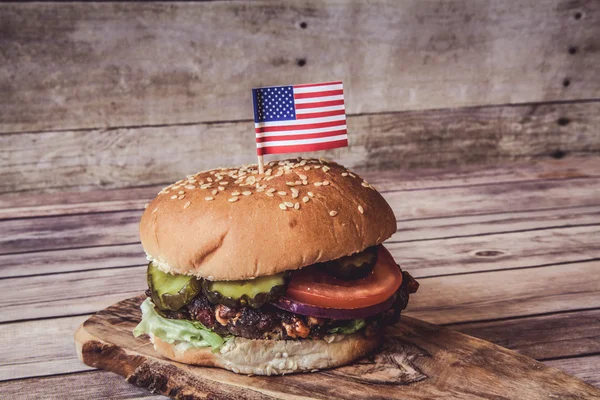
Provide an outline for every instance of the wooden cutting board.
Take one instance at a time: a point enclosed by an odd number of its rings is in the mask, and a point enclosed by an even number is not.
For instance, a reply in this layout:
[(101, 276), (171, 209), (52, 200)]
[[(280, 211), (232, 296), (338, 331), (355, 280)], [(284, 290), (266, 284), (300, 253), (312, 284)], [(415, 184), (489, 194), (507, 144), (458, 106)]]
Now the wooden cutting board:
[(181, 399), (266, 399), (281, 398), (304, 399), (431, 399), (435, 398), (454, 399), (600, 399), (600, 390), (560, 371), (491, 343), (411, 318), (403, 317), (400, 323), (387, 332), (387, 338), (381, 351), (372, 358), (361, 360), (352, 365), (319, 372), (273, 377), (245, 376), (220, 369), (189, 366), (162, 358), (154, 350), (147, 336), (133, 338), (131, 331), (141, 318), (139, 307), (145, 296), (138, 296), (118, 303), (92, 316), (76, 331), (75, 338), (79, 358), (87, 365), (111, 371), (125, 377), (127, 381), (157, 393)]

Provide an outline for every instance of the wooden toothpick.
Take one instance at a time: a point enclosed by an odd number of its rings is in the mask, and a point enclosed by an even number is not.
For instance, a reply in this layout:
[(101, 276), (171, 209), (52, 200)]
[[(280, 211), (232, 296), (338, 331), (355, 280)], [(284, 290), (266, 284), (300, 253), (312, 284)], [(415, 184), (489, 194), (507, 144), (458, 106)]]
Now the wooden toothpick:
[(264, 156), (260, 155), (258, 157), (258, 166), (259, 174), (264, 174), (264, 162), (263, 157)]

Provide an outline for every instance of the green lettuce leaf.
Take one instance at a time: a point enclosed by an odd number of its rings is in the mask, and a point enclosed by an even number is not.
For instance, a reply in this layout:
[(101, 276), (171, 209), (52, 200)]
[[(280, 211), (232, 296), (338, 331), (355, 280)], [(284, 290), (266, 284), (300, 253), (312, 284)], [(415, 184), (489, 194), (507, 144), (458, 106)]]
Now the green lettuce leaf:
[(348, 322), (347, 324), (330, 329), (327, 333), (332, 333), (350, 334), (354, 333), (363, 328), (366, 324), (364, 319), (355, 319)]
[(136, 338), (143, 334), (152, 334), (164, 341), (171, 344), (175, 342), (183, 342), (194, 347), (206, 347), (210, 346), (214, 351), (224, 344), (229, 338), (224, 338), (203, 325), (202, 323), (195, 321), (166, 319), (158, 314), (152, 301), (148, 298), (141, 304), (142, 316), (141, 322), (134, 328), (133, 333)]

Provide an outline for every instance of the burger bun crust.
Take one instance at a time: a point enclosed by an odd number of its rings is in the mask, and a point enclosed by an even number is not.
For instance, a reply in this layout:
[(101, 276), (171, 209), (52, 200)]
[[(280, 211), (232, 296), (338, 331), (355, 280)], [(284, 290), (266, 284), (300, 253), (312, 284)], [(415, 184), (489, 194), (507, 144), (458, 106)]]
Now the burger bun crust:
[(381, 194), (359, 176), (336, 163), (317, 160), (302, 160), (294, 159), (266, 164), (266, 174), (257, 174), (255, 166), (204, 171), (163, 189), (145, 210), (140, 223), (141, 242), (147, 254), (164, 272), (191, 275), (210, 280), (238, 280), (273, 274), (343, 257), (381, 243), (396, 232), (396, 220), (392, 210)]

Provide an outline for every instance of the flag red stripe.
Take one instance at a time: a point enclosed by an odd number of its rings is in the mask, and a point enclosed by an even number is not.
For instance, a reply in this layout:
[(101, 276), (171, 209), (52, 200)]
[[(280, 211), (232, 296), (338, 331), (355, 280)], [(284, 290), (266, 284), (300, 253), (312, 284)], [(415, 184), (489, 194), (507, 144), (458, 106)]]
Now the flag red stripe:
[(317, 97), (322, 97), (339, 95), (343, 95), (343, 90), (341, 89), (339, 90), (333, 90), (317, 92), (305, 93), (294, 93), (294, 99), (301, 99)]
[(307, 152), (314, 151), (327, 150), (342, 147), (348, 146), (348, 139), (344, 139), (330, 142), (310, 144), (299, 145), (283, 146), (278, 146), (262, 148), (257, 148), (257, 155), (273, 154), (277, 154), (295, 152)]
[(335, 110), (333, 111), (322, 112), (303, 114), (297, 114), (296, 117), (297, 120), (303, 119), (318, 118), (326, 117), (345, 114), (345, 110)]
[(344, 130), (340, 130), (330, 131), (321, 133), (298, 135), (286, 135), (282, 136), (266, 137), (256, 138), (256, 142), (259, 143), (276, 141), (293, 140), (306, 139), (310, 139), (326, 137), (342, 135), (347, 133), (347, 129), (342, 129)]
[(299, 125), (279, 126), (275, 126), (255, 128), (255, 132), (258, 133), (270, 132), (287, 131), (302, 130), (311, 129), (324, 128), (336, 126), (341, 126), (346, 124), (346, 120), (342, 120), (338, 121), (334, 121), (318, 123)]
[(293, 88), (301, 88), (312, 87), (325, 86), (338, 84), (342, 84), (342, 81), (333, 81), (335, 82), (330, 82), (311, 84), (306, 84), (294, 85)]
[(322, 102), (313, 103), (295, 104), (295, 108), (298, 109), (316, 108), (321, 107), (327, 107), (331, 106), (344, 105), (344, 100), (342, 99), (343, 100), (338, 100)]

